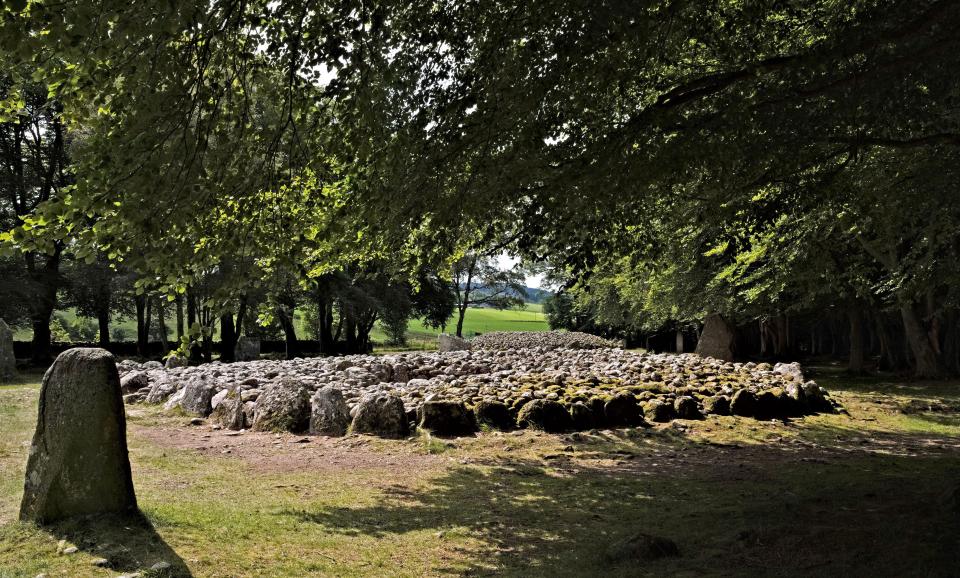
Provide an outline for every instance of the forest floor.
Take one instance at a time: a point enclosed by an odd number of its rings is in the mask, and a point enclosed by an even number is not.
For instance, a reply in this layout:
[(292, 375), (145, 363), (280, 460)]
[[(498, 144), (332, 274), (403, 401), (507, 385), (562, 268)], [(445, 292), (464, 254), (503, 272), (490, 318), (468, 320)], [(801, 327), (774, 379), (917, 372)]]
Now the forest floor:
[[(783, 422), (712, 416), (705, 421), (678, 421), (657, 427), (554, 435), (528, 431), (443, 440), (424, 436), (397, 441), (358, 436), (331, 438), (216, 431), (151, 407), (128, 407), (128, 433), (134, 481), (145, 522), (95, 518), (42, 529), (16, 522), (27, 452), (36, 417), (39, 375), (25, 376), (21, 383), (0, 387), (0, 576), (117, 576), (167, 561), (170, 570), (142, 572), (141, 576), (580, 576), (745, 575), (950, 576), (960, 568), (960, 381), (908, 382), (891, 378), (849, 378), (822, 366), (813, 377), (843, 403), (850, 415), (819, 415)], [(670, 538), (679, 546), (681, 556), (656, 561), (609, 563), (602, 556), (610, 544), (639, 532)], [(94, 567), (97, 558), (109, 558), (112, 568)], [(72, 555), (57, 554), (71, 544), (80, 550)]]

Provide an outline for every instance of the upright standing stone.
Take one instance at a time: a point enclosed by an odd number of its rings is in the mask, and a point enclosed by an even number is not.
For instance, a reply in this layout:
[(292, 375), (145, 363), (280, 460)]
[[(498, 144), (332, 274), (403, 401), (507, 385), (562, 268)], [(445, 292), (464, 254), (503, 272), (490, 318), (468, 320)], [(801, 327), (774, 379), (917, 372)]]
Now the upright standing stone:
[(124, 408), (120, 391), (120, 382), (113, 356), (104, 349), (76, 348), (63, 352), (45, 374), (40, 395), (38, 421), (28, 460), (23, 498), (20, 510), (20, 520), (47, 523), (79, 515), (135, 511), (137, 507), (132, 480), (126, 440)]
[(734, 358), (734, 348), (735, 334), (727, 322), (718, 314), (712, 314), (707, 316), (704, 322), (704, 327), (696, 348), (696, 353), (705, 357), (710, 357), (731, 362)]
[(438, 348), (440, 352), (445, 352), (465, 350), (471, 350), (471, 345), (468, 340), (453, 335), (445, 334), (440, 334), (438, 337)]
[(0, 318), (0, 381), (12, 379), (16, 373), (16, 361), (14, 352), (13, 333), (7, 324)]
[(247, 336), (241, 336), (238, 340), (235, 346), (234, 355), (235, 360), (240, 362), (247, 361), (254, 361), (259, 359), (261, 350), (261, 343), (259, 339), (254, 339)]

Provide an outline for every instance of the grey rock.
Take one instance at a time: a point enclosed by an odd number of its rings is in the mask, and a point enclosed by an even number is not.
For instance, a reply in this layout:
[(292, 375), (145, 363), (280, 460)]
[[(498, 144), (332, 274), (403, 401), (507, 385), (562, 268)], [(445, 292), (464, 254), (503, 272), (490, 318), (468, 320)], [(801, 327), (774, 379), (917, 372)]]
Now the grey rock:
[(126, 394), (133, 393), (150, 386), (150, 379), (148, 373), (141, 371), (125, 374), (120, 381), (121, 393)]
[(353, 433), (369, 434), (387, 438), (405, 438), (409, 433), (409, 425), (402, 401), (398, 396), (384, 392), (365, 395), (359, 403), (350, 428)]
[(345, 401), (341, 390), (331, 386), (327, 386), (318, 390), (311, 399), (310, 433), (331, 436), (342, 436), (346, 434), (351, 420), (349, 409)]
[(517, 417), (517, 422), (520, 427), (525, 427), (556, 433), (571, 430), (573, 423), (570, 415), (560, 402), (542, 399), (535, 399), (522, 407)]
[(166, 369), (173, 369), (177, 368), (186, 367), (189, 365), (188, 359), (184, 357), (176, 355), (172, 355), (166, 358), (165, 365)]
[(470, 342), (465, 339), (453, 335), (443, 334), (438, 335), (438, 347), (439, 351), (444, 352), (466, 350), (470, 350), (471, 348)]
[(40, 394), (38, 423), (29, 454), (23, 497), (20, 510), (20, 520), (47, 523), (79, 515), (132, 512), (137, 508), (127, 448), (125, 417), (118, 374), (113, 356), (103, 349), (78, 348), (68, 350), (59, 355), (44, 377)]
[(259, 339), (255, 339), (247, 336), (241, 336), (238, 340), (235, 346), (234, 351), (235, 360), (239, 362), (253, 361), (259, 359), (261, 350), (261, 344)]
[(674, 403), (674, 408), (679, 419), (694, 420), (702, 420), (704, 417), (700, 410), (696, 400), (689, 396), (681, 396), (676, 399)]
[(290, 378), (286, 378), (278, 384), (266, 387), (256, 402), (256, 409), (253, 421), (253, 430), (282, 432), (303, 433), (309, 428), (311, 411), (309, 393), (300, 381)]
[(214, 388), (212, 384), (204, 380), (197, 379), (189, 382), (184, 389), (182, 398), (179, 405), (185, 411), (205, 417), (209, 415), (212, 411), (211, 403), (214, 393)]

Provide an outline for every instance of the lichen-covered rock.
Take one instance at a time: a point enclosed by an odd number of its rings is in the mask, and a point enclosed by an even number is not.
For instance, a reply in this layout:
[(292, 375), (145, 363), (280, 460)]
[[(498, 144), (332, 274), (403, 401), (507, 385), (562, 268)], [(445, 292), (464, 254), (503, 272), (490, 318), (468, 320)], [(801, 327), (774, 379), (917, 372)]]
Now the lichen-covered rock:
[(801, 366), (798, 362), (793, 362), (791, 363), (777, 363), (773, 368), (774, 372), (785, 376), (796, 383), (801, 384), (804, 382), (804, 377)]
[(174, 369), (188, 366), (189, 362), (187, 358), (182, 356), (176, 355), (172, 355), (167, 357), (165, 361), (165, 369)]
[(0, 318), (0, 381), (4, 381), (12, 379), (16, 374), (16, 362), (14, 350), (13, 333), (7, 324)]
[(681, 396), (676, 399), (674, 403), (674, 407), (676, 414), (679, 419), (694, 420), (702, 420), (704, 417), (700, 410), (696, 400), (689, 396)]
[(469, 435), (477, 430), (476, 420), (473, 412), (466, 407), (462, 402), (452, 401), (430, 401), (424, 403), (420, 408), (420, 414), (419, 427), (439, 436), (454, 436)]
[(520, 427), (526, 427), (553, 433), (568, 431), (572, 426), (571, 416), (561, 404), (555, 401), (543, 399), (534, 399), (522, 407), (517, 417), (517, 422)]
[(176, 383), (168, 379), (161, 380), (158, 380), (152, 383), (150, 390), (145, 399), (146, 403), (156, 404), (161, 403), (168, 399), (177, 389)]
[(212, 411), (211, 401), (215, 392), (213, 384), (205, 380), (197, 379), (189, 382), (183, 390), (183, 395), (179, 405), (184, 411), (204, 417), (208, 416)]
[(388, 438), (402, 438), (409, 435), (409, 425), (402, 400), (398, 396), (385, 392), (379, 392), (364, 396), (360, 401), (350, 427), (350, 431), (354, 433), (367, 434)]
[(752, 392), (745, 389), (741, 389), (734, 394), (730, 405), (730, 410), (733, 415), (747, 417), (753, 417), (756, 411), (757, 399), (756, 395)]
[(726, 396), (718, 395), (708, 397), (703, 400), (704, 413), (711, 415), (718, 415), (723, 416), (730, 415), (730, 400)]
[(643, 412), (634, 395), (621, 393), (614, 396), (605, 403), (604, 410), (605, 422), (608, 427), (639, 426), (644, 424)]
[(647, 402), (644, 407), (644, 412), (648, 420), (658, 423), (665, 423), (671, 421), (676, 418), (676, 412), (674, 406), (659, 399), (654, 399)]
[(470, 343), (473, 349), (498, 350), (523, 349), (528, 348), (559, 349), (577, 349), (619, 348), (621, 344), (590, 334), (572, 331), (558, 331), (536, 332), (514, 331), (512, 332), (490, 332), (473, 338)]
[(210, 417), (213, 422), (231, 430), (237, 430), (244, 429), (250, 425), (252, 421), (252, 416), (245, 411), (242, 402), (238, 400), (236, 390), (224, 390), (225, 396), (216, 405)]
[(113, 356), (103, 349), (79, 348), (64, 351), (45, 374), (41, 388), (37, 426), (29, 454), (20, 513), (20, 520), (47, 523), (75, 516), (96, 514), (133, 512), (137, 509), (127, 449), (124, 406), (121, 398), (119, 377)]
[(310, 433), (329, 436), (342, 436), (346, 434), (351, 420), (348, 407), (345, 401), (341, 390), (331, 386), (327, 386), (318, 390), (311, 399)]
[(148, 373), (143, 371), (136, 371), (125, 375), (120, 381), (121, 394), (128, 394), (136, 392), (142, 389), (149, 387), (150, 381)]
[(300, 433), (307, 431), (309, 426), (311, 410), (308, 390), (297, 380), (288, 378), (275, 385), (266, 387), (256, 402), (256, 407), (252, 427), (255, 431), (267, 431)]
[(503, 431), (512, 429), (515, 425), (514, 419), (507, 405), (498, 401), (494, 401), (482, 400), (475, 405), (474, 410), (477, 420), (480, 425)]

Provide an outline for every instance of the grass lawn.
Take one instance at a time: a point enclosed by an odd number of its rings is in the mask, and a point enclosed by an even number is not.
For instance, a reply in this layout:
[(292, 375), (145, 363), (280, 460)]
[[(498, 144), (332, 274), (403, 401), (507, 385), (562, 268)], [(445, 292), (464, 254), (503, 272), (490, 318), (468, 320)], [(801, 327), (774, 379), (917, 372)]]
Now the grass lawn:
[[(491, 433), (446, 441), (421, 437), (396, 442), (355, 435), (340, 439), (215, 431), (147, 406), (128, 406), (128, 435), (136, 491), (147, 522), (97, 519), (44, 528), (16, 522), (27, 452), (36, 414), (39, 374), (0, 388), (0, 576), (115, 576), (167, 561), (173, 570), (144, 576), (528, 576), (795, 575), (864, 576), (955, 575), (960, 518), (960, 382), (905, 383), (888, 379), (849, 379), (828, 369), (818, 375), (851, 414), (813, 416), (781, 424), (725, 416), (642, 429), (608, 430), (566, 435)], [(607, 563), (601, 555), (612, 542), (640, 531), (671, 538), (679, 545), (681, 557), (651, 562)], [(77, 554), (58, 555), (58, 541), (80, 548)], [(112, 568), (94, 568), (92, 561), (103, 556), (112, 561)]]

